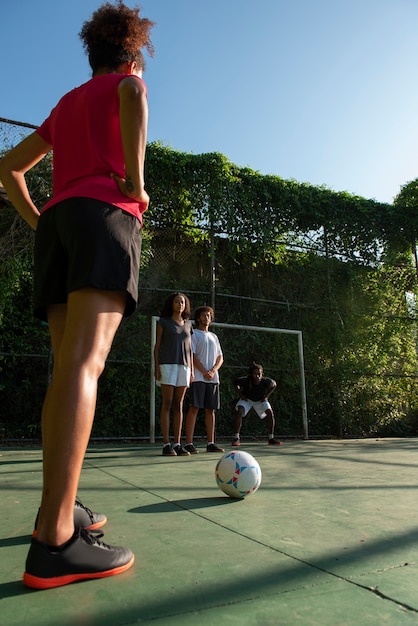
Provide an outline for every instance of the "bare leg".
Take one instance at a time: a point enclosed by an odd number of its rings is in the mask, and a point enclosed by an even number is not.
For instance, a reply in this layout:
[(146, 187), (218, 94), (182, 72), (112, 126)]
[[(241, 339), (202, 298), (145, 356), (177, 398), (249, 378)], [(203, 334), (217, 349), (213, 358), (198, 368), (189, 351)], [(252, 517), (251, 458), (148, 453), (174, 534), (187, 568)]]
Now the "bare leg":
[(42, 414), (43, 450), (43, 490), (37, 538), (50, 545), (63, 545), (74, 533), (73, 510), (82, 466), (91, 431), (96, 407), (97, 383), (102, 372), (117, 329), (121, 321), (125, 307), (126, 295), (121, 292), (105, 292), (93, 289), (83, 289), (70, 293), (67, 305), (55, 305), (48, 308), (48, 317), (54, 354), (54, 364), (51, 384), (45, 400)]
[(274, 434), (275, 426), (275, 419), (273, 413), (270, 409), (266, 409), (266, 417), (265, 419), (268, 430), (268, 435), (272, 435)]
[(196, 407), (190, 406), (186, 416), (185, 424), (185, 428), (186, 444), (193, 443), (194, 433), (196, 421), (199, 409)]
[(162, 384), (161, 387), (162, 397), (162, 401), (160, 413), (160, 425), (163, 437), (163, 441), (164, 445), (170, 442), (170, 413), (173, 402), (174, 392), (175, 388), (171, 385), (166, 385)]
[(214, 442), (215, 438), (215, 411), (212, 409), (205, 409), (205, 423), (207, 435), (207, 442), (209, 443)]
[(234, 427), (234, 432), (239, 434), (242, 426), (242, 420), (244, 411), (243, 407), (239, 406), (235, 411), (234, 415), (234, 419), (233, 423)]
[(174, 391), (173, 404), (173, 439), (175, 444), (180, 443), (182, 426), (183, 418), (183, 402), (187, 387), (175, 387)]

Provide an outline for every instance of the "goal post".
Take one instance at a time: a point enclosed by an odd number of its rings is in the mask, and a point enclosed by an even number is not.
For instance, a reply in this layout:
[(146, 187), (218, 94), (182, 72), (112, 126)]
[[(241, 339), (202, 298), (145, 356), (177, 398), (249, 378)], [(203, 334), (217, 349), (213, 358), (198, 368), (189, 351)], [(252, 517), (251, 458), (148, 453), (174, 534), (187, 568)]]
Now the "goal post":
[[(304, 439), (308, 439), (308, 428), (307, 407), (304, 358), (302, 331), (286, 329), (252, 326), (213, 322), (210, 327), (228, 328), (242, 330), (292, 335), (297, 337), (298, 347), (299, 376), (300, 380), (301, 406), (303, 433)], [(159, 316), (152, 316), (151, 323), (151, 358), (150, 379), (150, 443), (155, 443), (156, 407), (156, 384), (154, 374), (154, 348), (156, 340), (156, 329)]]

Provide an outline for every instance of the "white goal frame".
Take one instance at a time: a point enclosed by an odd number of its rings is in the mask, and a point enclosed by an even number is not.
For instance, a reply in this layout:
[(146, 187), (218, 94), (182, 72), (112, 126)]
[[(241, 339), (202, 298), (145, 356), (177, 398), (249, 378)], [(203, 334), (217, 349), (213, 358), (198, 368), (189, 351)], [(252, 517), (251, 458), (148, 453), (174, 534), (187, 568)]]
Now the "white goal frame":
[[(308, 425), (307, 410), (306, 389), (303, 344), (302, 331), (277, 328), (262, 327), (213, 322), (210, 327), (230, 328), (233, 329), (296, 335), (298, 342), (298, 348), (299, 366), (303, 429), (304, 439), (308, 440)], [(154, 375), (154, 348), (156, 340), (156, 329), (159, 316), (152, 316), (151, 323), (151, 357), (150, 380), (150, 443), (155, 443), (155, 427), (156, 421), (155, 408), (156, 404), (155, 399), (156, 383)]]

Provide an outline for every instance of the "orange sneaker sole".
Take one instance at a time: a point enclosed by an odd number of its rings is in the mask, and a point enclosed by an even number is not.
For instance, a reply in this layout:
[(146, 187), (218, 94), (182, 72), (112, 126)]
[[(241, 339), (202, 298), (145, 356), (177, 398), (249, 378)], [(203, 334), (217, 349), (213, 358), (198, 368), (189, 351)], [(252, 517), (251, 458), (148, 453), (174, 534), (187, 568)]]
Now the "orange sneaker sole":
[(124, 565), (113, 569), (100, 572), (85, 573), (79, 574), (72, 574), (64, 576), (46, 578), (42, 578), (29, 574), (25, 572), (23, 576), (23, 582), (28, 587), (40, 590), (53, 588), (73, 583), (91, 579), (98, 579), (112, 576), (120, 574), (129, 569), (133, 564), (135, 559), (134, 554), (130, 561)]

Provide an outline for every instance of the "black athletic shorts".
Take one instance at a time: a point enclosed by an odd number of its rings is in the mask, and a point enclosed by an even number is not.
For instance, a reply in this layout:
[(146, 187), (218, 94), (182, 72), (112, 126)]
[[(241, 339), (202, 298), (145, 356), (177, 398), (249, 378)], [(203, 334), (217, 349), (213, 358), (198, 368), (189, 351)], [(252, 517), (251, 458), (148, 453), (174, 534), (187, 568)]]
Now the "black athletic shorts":
[(34, 251), (34, 315), (47, 322), (47, 307), (52, 304), (66, 303), (68, 294), (79, 289), (90, 287), (108, 291), (126, 291), (128, 296), (124, 317), (134, 313), (138, 296), (138, 282), (141, 246), (141, 225), (137, 218), (112, 205), (94, 199), (84, 198), (72, 198), (61, 202), (42, 213), (37, 226)]
[(191, 406), (198, 408), (211, 409), (219, 409), (220, 405), (219, 400), (219, 383), (207, 383), (200, 381), (197, 382), (193, 382), (190, 386), (190, 390), (189, 397)]

